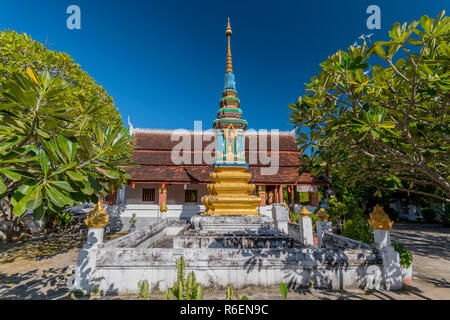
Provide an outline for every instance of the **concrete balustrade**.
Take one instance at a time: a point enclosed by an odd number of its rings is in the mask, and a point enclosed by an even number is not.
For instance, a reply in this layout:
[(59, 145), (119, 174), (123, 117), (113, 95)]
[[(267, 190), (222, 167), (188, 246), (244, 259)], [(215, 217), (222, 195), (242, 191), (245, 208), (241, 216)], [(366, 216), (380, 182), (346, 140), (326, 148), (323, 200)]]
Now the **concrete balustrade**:
[(369, 222), (374, 232), (374, 245), (382, 259), (382, 281), (383, 287), (387, 290), (396, 290), (401, 289), (403, 285), (402, 276), (402, 268), (400, 262), (400, 257), (398, 253), (391, 244), (390, 233), (393, 223), (380, 205), (376, 205), (370, 216)]

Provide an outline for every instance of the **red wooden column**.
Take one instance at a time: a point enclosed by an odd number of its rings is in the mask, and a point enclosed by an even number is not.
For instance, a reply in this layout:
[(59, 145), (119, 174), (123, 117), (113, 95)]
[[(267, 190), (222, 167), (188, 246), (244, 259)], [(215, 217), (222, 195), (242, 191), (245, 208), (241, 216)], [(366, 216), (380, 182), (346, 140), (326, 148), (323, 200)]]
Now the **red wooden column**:
[(280, 185), (278, 191), (279, 189), (279, 203), (282, 203), (283, 201), (283, 187), (284, 186)]
[(294, 186), (291, 185), (287, 186), (287, 201), (288, 207), (292, 202), (292, 197), (293, 187)]
[(300, 200), (299, 193), (296, 189), (296, 188), (298, 186), (293, 186), (294, 190), (293, 188), (294, 195), (294, 203), (296, 204), (300, 204)]
[(260, 206), (263, 207), (261, 206), (266, 206), (266, 187), (265, 185), (261, 185), (260, 187), (259, 185), (259, 195), (261, 199)]

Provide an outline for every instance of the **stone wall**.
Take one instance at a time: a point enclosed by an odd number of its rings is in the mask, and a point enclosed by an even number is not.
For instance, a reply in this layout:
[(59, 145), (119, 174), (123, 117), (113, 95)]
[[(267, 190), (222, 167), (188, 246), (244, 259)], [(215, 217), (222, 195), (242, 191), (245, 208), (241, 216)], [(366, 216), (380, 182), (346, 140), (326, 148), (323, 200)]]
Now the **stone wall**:
[(110, 248), (145, 248), (149, 246), (160, 239), (165, 235), (165, 230), (167, 226), (167, 221), (161, 221), (151, 225), (146, 228), (142, 228), (125, 236), (115, 239), (105, 243), (103, 247)]
[(298, 242), (302, 241), (301, 240), (300, 227), (298, 223), (294, 223), (289, 221), (288, 224), (288, 234), (294, 237), (294, 239)]
[(108, 227), (111, 231), (128, 231), (130, 227), (130, 220), (133, 213), (136, 214), (136, 229), (146, 228), (148, 226), (156, 222), (160, 219), (175, 220), (190, 221), (191, 217), (205, 210), (204, 205), (167, 205), (168, 211), (163, 213), (159, 212), (159, 206), (156, 204), (143, 205), (145, 204), (130, 204), (124, 205), (105, 206), (110, 217), (110, 221)]
[(323, 237), (323, 243), (325, 247), (325, 248), (344, 249), (342, 250), (349, 249), (355, 249), (372, 250), (373, 248), (371, 245), (358, 241), (352, 239), (337, 235), (332, 233), (326, 232)]
[(100, 291), (106, 293), (129, 292), (136, 292), (138, 280), (148, 280), (154, 290), (165, 290), (171, 286), (176, 279), (176, 272), (175, 263), (182, 255), (185, 259), (187, 272), (194, 271), (199, 282), (205, 287), (225, 287), (229, 283), (233, 283), (235, 289), (253, 285), (262, 287), (276, 285), (283, 281), (291, 288), (307, 287), (312, 284), (317, 287), (339, 290), (347, 288), (370, 288), (378, 281), (373, 281), (374, 275), (379, 274), (381, 262), (378, 256), (371, 251), (358, 250), (288, 249), (290, 250), (270, 249), (166, 249), (153, 248), (149, 249), (136, 249), (104, 247), (98, 251), (96, 267), (92, 280)]

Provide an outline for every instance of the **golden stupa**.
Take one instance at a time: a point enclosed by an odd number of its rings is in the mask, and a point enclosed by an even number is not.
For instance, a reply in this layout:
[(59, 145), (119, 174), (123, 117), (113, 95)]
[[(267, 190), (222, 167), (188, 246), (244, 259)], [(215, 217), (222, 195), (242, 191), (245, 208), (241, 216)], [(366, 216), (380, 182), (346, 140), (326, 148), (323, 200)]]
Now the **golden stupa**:
[(245, 130), (247, 126), (247, 120), (241, 119), (242, 113), (240, 107), (240, 101), (237, 95), (232, 65), (230, 39), (232, 33), (229, 18), (226, 33), (228, 40), (228, 45), (225, 81), (225, 85), (220, 102), (220, 108), (217, 113), (217, 118), (214, 122), (213, 126), (216, 138), (215, 161), (213, 167), (213, 171), (210, 175), (212, 183), (207, 186), (210, 195), (202, 197), (202, 201), (206, 208), (204, 215), (259, 215), (257, 208), (260, 203), (260, 197), (252, 195), (256, 187), (248, 182), (252, 179), (251, 173), (246, 172), (248, 165), (245, 160)]

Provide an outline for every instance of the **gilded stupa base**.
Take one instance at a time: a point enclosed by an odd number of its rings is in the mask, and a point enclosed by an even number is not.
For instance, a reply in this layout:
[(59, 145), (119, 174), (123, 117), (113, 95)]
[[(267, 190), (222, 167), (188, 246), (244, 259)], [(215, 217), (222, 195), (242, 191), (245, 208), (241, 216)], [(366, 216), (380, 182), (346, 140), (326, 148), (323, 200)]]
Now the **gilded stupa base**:
[(205, 206), (206, 210), (201, 215), (259, 215), (257, 208), (260, 203), (260, 198), (251, 194), (255, 191), (255, 186), (248, 183), (252, 176), (250, 173), (246, 173), (247, 168), (242, 166), (221, 166), (219, 167), (214, 167), (214, 171), (210, 175), (211, 179), (213, 183), (207, 185), (210, 195), (202, 197), (202, 202)]

